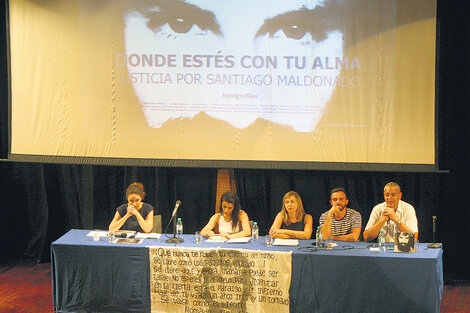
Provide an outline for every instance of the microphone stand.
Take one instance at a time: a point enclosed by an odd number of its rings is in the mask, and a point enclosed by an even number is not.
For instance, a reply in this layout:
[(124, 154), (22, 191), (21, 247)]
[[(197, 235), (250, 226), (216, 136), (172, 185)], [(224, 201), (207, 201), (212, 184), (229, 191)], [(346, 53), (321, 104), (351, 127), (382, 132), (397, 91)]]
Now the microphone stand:
[(438, 243), (435, 242), (436, 224), (436, 216), (433, 216), (433, 243), (428, 244), (428, 248), (430, 248), (437, 249), (442, 247), (442, 244)]
[(181, 238), (176, 237), (176, 221), (174, 218), (177, 214), (177, 210), (179, 206), (180, 202), (179, 203), (177, 202), (174, 214), (172, 214), (172, 216), (165, 229), (164, 233), (166, 234), (168, 227), (173, 220), (173, 237), (166, 240), (165, 242), (168, 243), (182, 243), (185, 241)]

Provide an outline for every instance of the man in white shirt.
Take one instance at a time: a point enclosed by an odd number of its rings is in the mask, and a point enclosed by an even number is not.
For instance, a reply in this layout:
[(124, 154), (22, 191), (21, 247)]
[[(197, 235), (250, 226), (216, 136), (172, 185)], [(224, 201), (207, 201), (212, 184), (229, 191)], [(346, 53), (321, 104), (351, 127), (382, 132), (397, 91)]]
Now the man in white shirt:
[(372, 211), (368, 222), (363, 233), (364, 241), (369, 241), (375, 239), (378, 235), (381, 229), (383, 229), (386, 235), (385, 240), (387, 242), (393, 242), (395, 233), (398, 232), (403, 232), (414, 233), (416, 241), (418, 237), (418, 225), (415, 210), (413, 206), (401, 200), (402, 194), (400, 187), (396, 182), (388, 182), (384, 188), (384, 202), (375, 206)]

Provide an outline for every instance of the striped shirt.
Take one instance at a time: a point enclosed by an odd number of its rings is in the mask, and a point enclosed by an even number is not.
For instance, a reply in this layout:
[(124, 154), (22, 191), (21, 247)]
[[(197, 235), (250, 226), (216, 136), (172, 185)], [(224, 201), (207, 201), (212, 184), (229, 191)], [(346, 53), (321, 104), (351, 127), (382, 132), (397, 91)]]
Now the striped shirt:
[[(344, 217), (340, 220), (336, 220), (332, 214), (331, 221), (331, 229), (333, 236), (337, 236), (350, 234), (353, 228), (362, 228), (362, 218), (360, 213), (350, 208), (346, 208), (346, 213)], [(329, 211), (326, 211), (321, 215), (320, 220), (320, 226), (323, 226), (326, 220)]]

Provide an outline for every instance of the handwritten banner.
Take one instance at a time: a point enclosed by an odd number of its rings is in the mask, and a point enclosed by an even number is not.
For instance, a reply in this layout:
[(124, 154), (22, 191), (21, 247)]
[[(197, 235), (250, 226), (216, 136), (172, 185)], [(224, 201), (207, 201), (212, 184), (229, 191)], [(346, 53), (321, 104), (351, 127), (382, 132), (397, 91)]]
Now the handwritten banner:
[(197, 249), (173, 247), (151, 247), (149, 251), (150, 265), (150, 278), (151, 308), (152, 312), (216, 313), (273, 312), (280, 313), (289, 311), (289, 292), (291, 277), (291, 252), (271, 252), (252, 250), (235, 250), (215, 248)]

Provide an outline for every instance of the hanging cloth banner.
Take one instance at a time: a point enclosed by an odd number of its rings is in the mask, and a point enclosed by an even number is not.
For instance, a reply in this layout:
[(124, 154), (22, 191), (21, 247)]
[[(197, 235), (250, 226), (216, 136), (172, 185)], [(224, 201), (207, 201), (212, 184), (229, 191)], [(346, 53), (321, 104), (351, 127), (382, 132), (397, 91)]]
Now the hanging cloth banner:
[(253, 250), (237, 250), (214, 248), (208, 248), (150, 247), (149, 251), (150, 265), (150, 280), (151, 312), (217, 313), (228, 312), (274, 312), (278, 313), (289, 312), (289, 291), (291, 279), (291, 252), (277, 252)]

